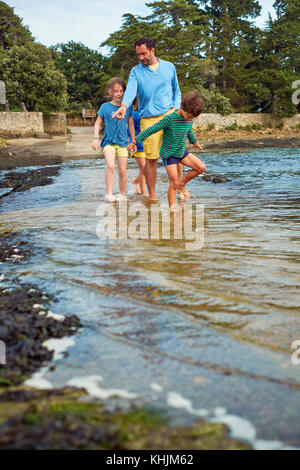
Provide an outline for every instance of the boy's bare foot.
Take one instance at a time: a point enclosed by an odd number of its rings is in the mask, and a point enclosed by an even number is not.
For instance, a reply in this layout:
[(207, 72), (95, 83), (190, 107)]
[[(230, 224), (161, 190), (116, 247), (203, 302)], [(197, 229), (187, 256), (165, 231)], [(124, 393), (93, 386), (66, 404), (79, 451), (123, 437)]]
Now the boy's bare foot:
[(140, 186), (138, 182), (138, 180), (137, 182), (135, 178), (133, 181), (132, 179), (132, 183), (135, 187), (136, 192), (137, 194), (141, 194), (141, 191)]
[(184, 194), (180, 191), (182, 190), (177, 190), (177, 194), (179, 198), (179, 199), (184, 200), (185, 198)]
[(191, 197), (189, 192), (187, 190), (185, 186), (181, 187), (180, 191), (183, 195), (185, 199), (189, 199)]

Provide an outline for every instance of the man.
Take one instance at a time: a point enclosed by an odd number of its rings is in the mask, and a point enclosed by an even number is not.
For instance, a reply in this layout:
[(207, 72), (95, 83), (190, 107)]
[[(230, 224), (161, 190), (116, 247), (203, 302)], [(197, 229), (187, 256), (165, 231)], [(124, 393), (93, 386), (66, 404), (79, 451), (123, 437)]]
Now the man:
[[(127, 109), (132, 103), (135, 97), (138, 96), (139, 106), (139, 111), (141, 118), (141, 132), (157, 122), (171, 112), (180, 107), (181, 101), (181, 96), (175, 67), (172, 63), (159, 59), (155, 55), (155, 44), (153, 40), (147, 37), (143, 37), (135, 41), (136, 52), (140, 60), (140, 64), (132, 68), (130, 73), (126, 91), (123, 98), (121, 106), (112, 116), (118, 119), (123, 119)], [(155, 188), (157, 173), (157, 164), (162, 140), (163, 130), (158, 133), (150, 136), (144, 142), (144, 151), (146, 155), (145, 176), (149, 194), (149, 200), (153, 201), (157, 200)]]

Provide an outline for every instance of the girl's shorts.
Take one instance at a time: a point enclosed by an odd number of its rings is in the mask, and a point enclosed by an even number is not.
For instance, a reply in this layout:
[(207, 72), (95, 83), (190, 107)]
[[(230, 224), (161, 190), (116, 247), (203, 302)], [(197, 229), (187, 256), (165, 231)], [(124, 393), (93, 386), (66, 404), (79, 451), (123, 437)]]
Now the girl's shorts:
[(115, 150), (117, 158), (118, 157), (128, 157), (128, 154), (127, 147), (122, 147), (116, 144), (112, 144), (114, 145), (107, 145), (103, 148), (103, 152), (105, 152), (107, 150)]
[(190, 152), (186, 150), (185, 149), (183, 156), (179, 157), (178, 156), (162, 157), (164, 165), (167, 166), (167, 165), (176, 164), (180, 163)]
[(138, 152), (138, 151), (134, 153), (133, 152), (132, 157), (137, 157), (146, 158), (146, 156), (145, 152), (141, 151)]

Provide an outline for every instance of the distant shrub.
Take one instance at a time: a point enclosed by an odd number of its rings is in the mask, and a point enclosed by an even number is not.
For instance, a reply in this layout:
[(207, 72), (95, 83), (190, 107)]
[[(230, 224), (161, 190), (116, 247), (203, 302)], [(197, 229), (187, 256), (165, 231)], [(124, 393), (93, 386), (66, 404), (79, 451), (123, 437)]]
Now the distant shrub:
[(252, 125), (252, 129), (255, 130), (261, 130), (262, 128), (262, 124), (258, 123), (253, 123)]
[(274, 128), (274, 123), (272, 121), (268, 121), (262, 125), (264, 126), (262, 127), (267, 128)]
[(276, 129), (278, 129), (282, 130), (284, 127), (284, 121), (280, 120), (282, 121), (279, 121), (276, 125)]
[(207, 130), (211, 130), (215, 129), (215, 123), (208, 123), (207, 126)]
[(225, 130), (232, 130), (234, 131), (238, 129), (238, 126), (236, 120), (234, 123), (230, 125), (225, 127)]

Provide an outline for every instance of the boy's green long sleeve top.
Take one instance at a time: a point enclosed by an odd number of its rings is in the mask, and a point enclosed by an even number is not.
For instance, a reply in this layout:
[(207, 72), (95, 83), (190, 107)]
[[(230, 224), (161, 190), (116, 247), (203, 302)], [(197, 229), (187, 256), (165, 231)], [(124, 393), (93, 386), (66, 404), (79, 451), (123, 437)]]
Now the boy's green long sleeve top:
[(194, 135), (192, 129), (193, 121), (187, 121), (175, 111), (171, 114), (167, 115), (162, 119), (142, 132), (136, 137), (136, 141), (141, 143), (144, 140), (151, 135), (163, 129), (163, 132), (162, 144), (160, 154), (163, 157), (167, 158), (171, 156), (176, 156), (180, 157), (184, 154), (186, 141), (188, 139), (190, 143), (194, 144), (197, 140)]

